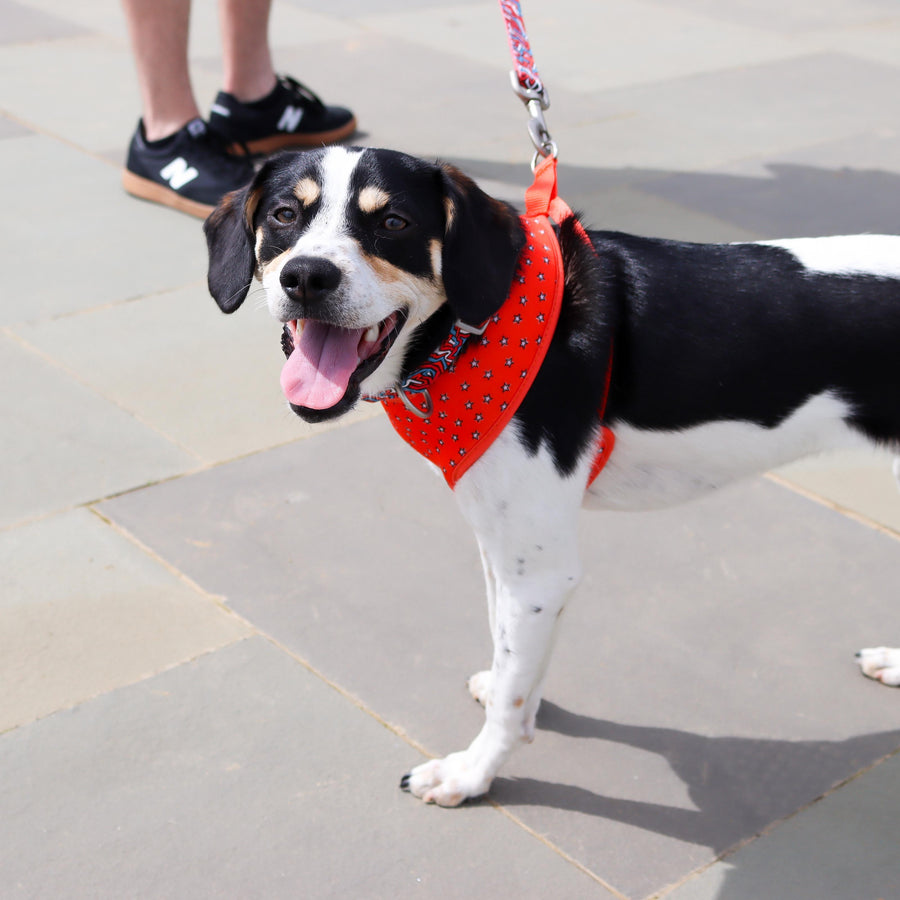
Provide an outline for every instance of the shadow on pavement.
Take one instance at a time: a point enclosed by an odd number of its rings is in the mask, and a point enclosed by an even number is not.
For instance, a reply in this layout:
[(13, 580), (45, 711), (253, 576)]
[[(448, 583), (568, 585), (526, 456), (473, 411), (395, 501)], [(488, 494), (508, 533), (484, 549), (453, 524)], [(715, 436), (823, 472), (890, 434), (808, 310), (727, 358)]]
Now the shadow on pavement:
[(573, 785), (523, 778), (497, 780), (491, 796), (505, 807), (544, 806), (612, 819), (686, 842), (710, 847), (718, 855), (757, 833), (769, 825), (799, 810), (858, 772), (900, 748), (900, 730), (864, 735), (841, 741), (790, 741), (732, 737), (709, 737), (669, 728), (626, 725), (576, 714), (544, 700), (538, 716), (538, 729), (576, 738), (608, 741), (657, 754), (664, 758), (686, 787), (695, 810), (603, 796)]
[[(770, 238), (859, 233), (900, 233), (900, 174), (880, 170), (828, 169), (793, 163), (766, 163), (768, 177), (707, 172), (673, 172), (633, 169), (608, 169), (579, 166), (560, 160), (560, 192), (571, 205), (590, 208), (603, 198), (591, 196), (624, 186)], [(454, 158), (451, 162), (473, 177), (525, 185), (529, 177), (527, 165), (498, 163), (479, 159)], [(652, 225), (644, 232), (652, 236)]]

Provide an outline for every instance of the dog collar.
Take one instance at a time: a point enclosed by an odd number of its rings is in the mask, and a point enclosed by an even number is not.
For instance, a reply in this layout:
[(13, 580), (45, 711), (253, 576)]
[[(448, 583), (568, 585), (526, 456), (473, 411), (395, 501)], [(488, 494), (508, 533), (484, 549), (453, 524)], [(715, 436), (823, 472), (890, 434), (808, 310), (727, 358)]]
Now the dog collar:
[[(479, 328), (458, 321), (440, 347), (398, 387), (362, 399), (381, 402), (395, 430), (415, 450), (439, 467), (451, 490), (474, 462), (483, 454), (515, 414), (537, 374), (551, 342), (560, 311), (564, 285), (562, 255), (549, 215), (560, 221), (573, 213), (556, 195), (556, 160), (548, 160), (536, 169), (535, 183), (526, 194), (526, 212), (520, 219), (527, 238), (508, 297), (498, 311)], [(588, 487), (603, 468), (615, 442), (611, 430), (602, 427)], [(600, 415), (602, 420), (611, 369), (610, 365)], [(472, 342), (467, 354), (461, 353)]]

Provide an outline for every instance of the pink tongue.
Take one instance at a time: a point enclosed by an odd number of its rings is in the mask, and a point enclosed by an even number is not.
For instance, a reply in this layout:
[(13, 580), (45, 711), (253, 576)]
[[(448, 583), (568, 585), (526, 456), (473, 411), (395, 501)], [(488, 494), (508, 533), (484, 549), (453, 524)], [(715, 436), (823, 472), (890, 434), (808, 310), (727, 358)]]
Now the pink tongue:
[(302, 328), (298, 342), (283, 368), (280, 380), (284, 394), (292, 404), (312, 409), (327, 409), (338, 403), (346, 392), (351, 375), (359, 363), (357, 349), (365, 329), (345, 329), (311, 320), (307, 320)]

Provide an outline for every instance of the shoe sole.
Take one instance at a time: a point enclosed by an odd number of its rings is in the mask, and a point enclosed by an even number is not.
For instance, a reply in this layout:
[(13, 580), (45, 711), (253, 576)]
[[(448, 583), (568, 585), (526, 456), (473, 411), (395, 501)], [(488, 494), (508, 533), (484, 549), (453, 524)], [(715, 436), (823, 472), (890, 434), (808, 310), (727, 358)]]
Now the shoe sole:
[(229, 148), (232, 152), (239, 152), (244, 145), (253, 154), (267, 154), (289, 147), (315, 147), (338, 142), (352, 135), (357, 129), (357, 119), (353, 118), (348, 122), (339, 128), (328, 131), (305, 134), (285, 133), (273, 135), (253, 141), (248, 141), (243, 144), (236, 143)]
[(126, 192), (138, 198), (170, 207), (198, 218), (205, 219), (216, 207), (186, 198), (169, 188), (135, 174), (126, 169), (122, 173), (122, 184)]

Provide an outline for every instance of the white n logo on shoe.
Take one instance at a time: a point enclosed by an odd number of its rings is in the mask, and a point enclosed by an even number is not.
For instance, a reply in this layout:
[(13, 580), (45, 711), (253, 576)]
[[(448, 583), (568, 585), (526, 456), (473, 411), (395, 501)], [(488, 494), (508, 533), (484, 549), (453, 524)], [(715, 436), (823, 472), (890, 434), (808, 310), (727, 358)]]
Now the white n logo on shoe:
[(277, 125), (277, 129), (282, 131), (291, 132), (295, 131), (303, 116), (304, 112), (303, 107), (296, 107), (288, 105), (284, 110)]
[(182, 157), (178, 157), (172, 161), (160, 171), (160, 175), (170, 186), (174, 190), (178, 190), (197, 177), (199, 173), (197, 169), (188, 165), (187, 161)]

